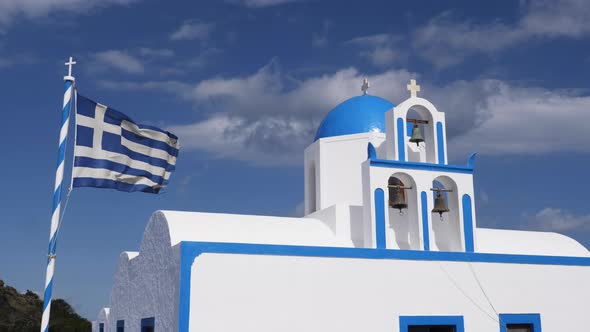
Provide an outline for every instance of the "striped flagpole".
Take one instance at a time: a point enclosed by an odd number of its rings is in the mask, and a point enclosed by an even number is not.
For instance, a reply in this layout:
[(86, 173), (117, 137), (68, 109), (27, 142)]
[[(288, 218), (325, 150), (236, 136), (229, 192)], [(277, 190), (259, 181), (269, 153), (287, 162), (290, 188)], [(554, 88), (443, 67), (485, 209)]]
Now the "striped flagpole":
[(57, 236), (60, 220), (62, 182), (64, 173), (65, 161), (65, 154), (69, 124), (70, 112), (75, 80), (72, 76), (72, 65), (76, 63), (70, 56), (69, 61), (65, 65), (69, 67), (68, 76), (64, 76), (65, 84), (65, 90), (63, 102), (62, 118), (60, 131), (58, 156), (54, 190), (53, 208), (53, 212), (51, 220), (50, 237), (49, 242), (44, 297), (42, 319), (40, 332), (48, 332), (49, 328), (50, 310), (51, 306), (52, 292), (56, 253)]

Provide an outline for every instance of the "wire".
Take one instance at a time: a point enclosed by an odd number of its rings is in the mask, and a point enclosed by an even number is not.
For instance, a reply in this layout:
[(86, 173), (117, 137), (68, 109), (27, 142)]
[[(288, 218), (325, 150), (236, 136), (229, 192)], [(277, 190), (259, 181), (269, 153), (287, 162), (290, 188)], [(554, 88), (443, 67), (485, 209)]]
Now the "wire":
[(441, 270), (445, 273), (447, 277), (460, 292), (476, 307), (487, 316), (495, 322), (498, 323), (500, 322), (498, 318), (488, 312), (483, 308), (464, 291), (457, 283), (443, 266), (441, 262), (439, 262), (439, 266)]
[(489, 298), (479, 279), (476, 274), (471, 262), (468, 262), (468, 265), (474, 278), (476, 281), (480, 289), (488, 303), (493, 310), (498, 319), (498, 321), (503, 327), (504, 323), (502, 321), (498, 312)]

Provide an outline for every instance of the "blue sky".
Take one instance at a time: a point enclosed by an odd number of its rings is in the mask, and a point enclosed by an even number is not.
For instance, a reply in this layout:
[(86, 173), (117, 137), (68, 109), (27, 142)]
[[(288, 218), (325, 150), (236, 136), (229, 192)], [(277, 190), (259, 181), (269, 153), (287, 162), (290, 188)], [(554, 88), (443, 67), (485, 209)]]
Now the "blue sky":
[(564, 232), (590, 248), (590, 214), (587, 173), (590, 162), (590, 24), (590, 6), (583, 0), (478, 2), (472, 1), (337, 1), (255, 0), (166, 2), (150, 0), (0, 0), (0, 78), (2, 171), (5, 189), (0, 192), (0, 278), (20, 290), (31, 289), (42, 293), (43, 286), (65, 61), (72, 54), (78, 62), (74, 69), (80, 93), (123, 112), (140, 122), (164, 127), (180, 136), (183, 148), (168, 191), (162, 195), (128, 194), (106, 190), (78, 189), (73, 192), (59, 242), (54, 295), (67, 299), (84, 316), (93, 319), (100, 308), (108, 303), (112, 277), (120, 251), (138, 249), (145, 224), (153, 211), (162, 209), (298, 216), (302, 212), (303, 192), (302, 149), (311, 142), (321, 118), (341, 101), (359, 94), (362, 78), (368, 75), (372, 86), (370, 93), (384, 97), (396, 104), (406, 99), (405, 83), (415, 77), (422, 86), (421, 94), (446, 113), (451, 162), (464, 164), (471, 152), (479, 152), (475, 177), (478, 226)]

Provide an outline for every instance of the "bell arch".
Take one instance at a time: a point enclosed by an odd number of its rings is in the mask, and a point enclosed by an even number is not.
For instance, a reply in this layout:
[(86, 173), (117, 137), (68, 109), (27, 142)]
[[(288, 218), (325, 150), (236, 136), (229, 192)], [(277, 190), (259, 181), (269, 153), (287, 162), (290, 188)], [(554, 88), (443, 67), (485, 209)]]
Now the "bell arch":
[[(421, 105), (413, 105), (407, 112), (405, 118), (407, 128), (406, 129), (406, 144), (408, 152), (407, 155), (407, 161), (418, 162), (436, 163), (436, 145), (435, 136), (436, 134), (433, 116), (430, 110)], [(424, 141), (418, 142), (413, 141), (414, 135), (418, 133)]]
[[(432, 242), (435, 246), (435, 250), (444, 251), (463, 251), (462, 245), (458, 190), (456, 182), (448, 176), (439, 176), (433, 180), (432, 189), (441, 189), (439, 190), (433, 190), (433, 208), (431, 211), (432, 231), (433, 240)], [(444, 211), (446, 207), (449, 211)], [(442, 212), (436, 212), (437, 209)]]
[(397, 248), (402, 249), (417, 250), (421, 249), (421, 245), (418, 202), (418, 193), (414, 179), (409, 174), (397, 172), (391, 175), (388, 180), (388, 214), (389, 226), (387, 232), (388, 248)]

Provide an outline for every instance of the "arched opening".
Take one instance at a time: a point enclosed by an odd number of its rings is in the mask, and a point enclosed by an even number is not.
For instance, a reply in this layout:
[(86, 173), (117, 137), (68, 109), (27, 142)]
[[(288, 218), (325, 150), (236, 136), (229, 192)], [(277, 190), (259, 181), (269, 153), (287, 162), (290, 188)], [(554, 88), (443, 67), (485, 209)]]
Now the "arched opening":
[(421, 246), (418, 211), (418, 200), (416, 186), (414, 181), (408, 174), (402, 173), (394, 173), (388, 180), (388, 217), (389, 221), (388, 236), (388, 248), (393, 248), (419, 250)]
[[(439, 176), (432, 182), (432, 188), (437, 190), (433, 190), (433, 209), (431, 212), (432, 227), (435, 247), (440, 251), (462, 251), (461, 231), (460, 220), (459, 201), (457, 187), (456, 183), (450, 178), (446, 176)], [(434, 212), (435, 208), (441, 212)]]
[(435, 163), (436, 161), (435, 133), (432, 115), (429, 110), (422, 106), (414, 106), (406, 113), (406, 134), (407, 157), (407, 161)]

